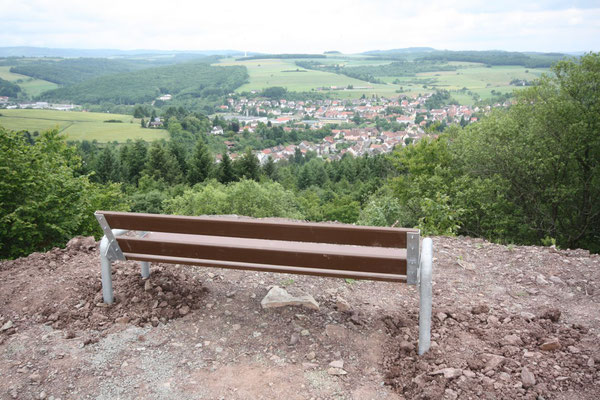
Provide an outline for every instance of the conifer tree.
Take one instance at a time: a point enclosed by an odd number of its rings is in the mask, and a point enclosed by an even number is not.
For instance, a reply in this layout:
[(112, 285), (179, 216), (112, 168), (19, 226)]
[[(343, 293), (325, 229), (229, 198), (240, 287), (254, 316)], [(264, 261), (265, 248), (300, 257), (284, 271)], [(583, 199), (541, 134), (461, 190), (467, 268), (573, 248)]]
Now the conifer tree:
[(188, 162), (188, 169), (187, 180), (192, 185), (202, 182), (207, 179), (211, 171), (213, 164), (212, 158), (207, 149), (202, 139), (198, 139), (193, 153)]

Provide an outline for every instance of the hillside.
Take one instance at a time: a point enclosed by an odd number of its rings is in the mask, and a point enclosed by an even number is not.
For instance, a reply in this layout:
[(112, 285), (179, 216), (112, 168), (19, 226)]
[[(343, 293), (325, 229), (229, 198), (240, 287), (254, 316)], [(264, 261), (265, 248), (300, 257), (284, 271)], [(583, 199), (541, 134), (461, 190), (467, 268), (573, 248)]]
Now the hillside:
[(55, 101), (67, 101), (79, 104), (109, 102), (117, 104), (133, 104), (150, 102), (162, 94), (172, 94), (177, 99), (207, 98), (213, 96), (221, 96), (234, 90), (245, 82), (247, 78), (245, 67), (215, 67), (203, 62), (190, 62), (179, 64), (145, 69), (138, 71), (106, 75), (77, 84), (49, 91), (39, 97), (44, 100)]
[[(112, 272), (118, 303), (107, 308), (101, 304), (99, 257), (94, 240), (75, 239), (65, 248), (0, 263), (0, 397), (9, 399), (66, 398), (256, 399), (260, 398), (383, 399), (555, 399), (590, 400), (600, 398), (600, 257), (581, 250), (556, 250), (550, 247), (504, 246), (469, 238), (434, 237), (434, 312), (432, 350), (423, 357), (416, 356), (418, 298), (415, 288), (396, 284), (226, 270), (175, 265), (153, 266), (151, 278), (145, 283), (139, 276), (139, 267), (131, 262), (119, 263)], [(272, 284), (312, 294), (320, 304), (320, 311), (291, 307), (263, 311), (259, 302)], [(333, 375), (329, 363), (341, 359), (346, 375)], [(552, 340), (557, 350), (541, 350), (541, 345)]]

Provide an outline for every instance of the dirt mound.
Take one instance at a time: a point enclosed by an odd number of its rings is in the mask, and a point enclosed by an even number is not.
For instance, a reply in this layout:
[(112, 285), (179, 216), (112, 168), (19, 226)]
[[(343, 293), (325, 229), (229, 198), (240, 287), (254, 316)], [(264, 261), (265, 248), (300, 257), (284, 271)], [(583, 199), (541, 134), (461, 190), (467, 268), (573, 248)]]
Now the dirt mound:
[(560, 321), (560, 310), (548, 309), (536, 316), (527, 312), (517, 315), (489, 309), (487, 305), (473, 307), (470, 311), (450, 310), (434, 310), (433, 339), (431, 350), (422, 357), (417, 356), (413, 344), (418, 338), (418, 333), (414, 327), (416, 321), (395, 317), (386, 317), (384, 321), (391, 336), (384, 361), (385, 383), (407, 398), (423, 399), (460, 398), (510, 399), (523, 397), (528, 399), (551, 398), (551, 393), (589, 390), (594, 393), (600, 393), (600, 382), (595, 379), (597, 368), (600, 364), (600, 350), (588, 335), (588, 329), (578, 324), (570, 324)]

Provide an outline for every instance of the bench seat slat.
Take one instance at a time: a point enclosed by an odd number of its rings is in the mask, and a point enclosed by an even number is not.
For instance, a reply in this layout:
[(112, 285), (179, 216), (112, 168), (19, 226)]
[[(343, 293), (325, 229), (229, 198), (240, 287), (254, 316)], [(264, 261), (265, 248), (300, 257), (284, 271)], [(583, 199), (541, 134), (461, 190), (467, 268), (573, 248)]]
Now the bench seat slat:
[(249, 239), (195, 235), (165, 234), (152, 233), (144, 238), (120, 237), (117, 240), (123, 252), (161, 256), (217, 260), (238, 262), (338, 270), (358, 271), (389, 274), (406, 275), (406, 250), (402, 249), (378, 248), (355, 246)]
[(283, 222), (268, 220), (257, 220), (240, 217), (202, 217), (133, 213), (97, 211), (97, 214), (103, 214), (111, 228), (142, 231), (206, 235), (306, 242), (371, 246), (395, 248), (406, 248), (406, 232), (419, 232), (416, 229), (356, 226), (351, 225), (299, 222)]
[(253, 263), (244, 263), (240, 262), (185, 258), (131, 253), (124, 253), (127, 260), (143, 261), (157, 263), (163, 262), (173, 264), (182, 264), (233, 269), (240, 270), (246, 270), (266, 272), (285, 273), (305, 275), (355, 279), (364, 280), (370, 280), (396, 282), (406, 282), (406, 275), (376, 273), (372, 272), (349, 271), (289, 266), (281, 266)]

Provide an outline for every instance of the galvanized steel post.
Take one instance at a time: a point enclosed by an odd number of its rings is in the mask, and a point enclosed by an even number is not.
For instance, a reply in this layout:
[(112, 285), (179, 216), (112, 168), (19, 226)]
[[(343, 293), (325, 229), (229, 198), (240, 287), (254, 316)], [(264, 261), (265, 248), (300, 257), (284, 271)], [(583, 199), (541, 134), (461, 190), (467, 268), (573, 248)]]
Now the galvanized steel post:
[(419, 322), (419, 333), (418, 354), (421, 355), (429, 350), (431, 342), (431, 330), (432, 308), (432, 264), (433, 246), (431, 238), (425, 238), (423, 241), (421, 256), (420, 275), (420, 299)]
[(146, 279), (149, 278), (150, 274), (150, 263), (148, 262), (142, 261), (141, 264), (141, 272), (142, 278)]

